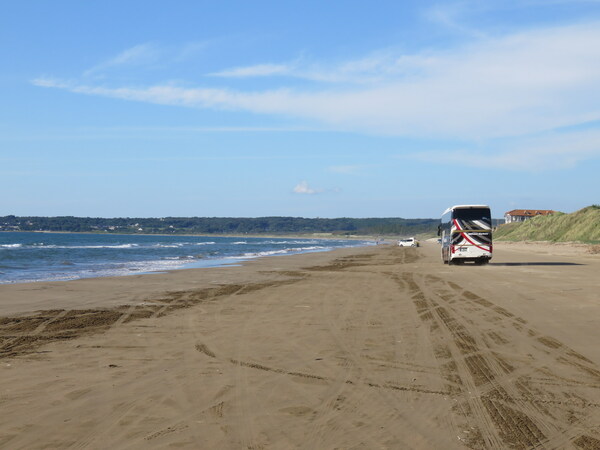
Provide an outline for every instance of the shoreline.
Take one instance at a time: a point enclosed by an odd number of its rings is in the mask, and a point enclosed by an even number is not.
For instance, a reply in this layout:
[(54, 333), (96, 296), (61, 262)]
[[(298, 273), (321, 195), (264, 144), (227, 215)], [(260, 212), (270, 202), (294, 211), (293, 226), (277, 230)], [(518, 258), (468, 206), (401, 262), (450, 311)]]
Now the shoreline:
[[(369, 246), (378, 242), (376, 239), (338, 239), (330, 237), (303, 237), (281, 236), (277, 237), (263, 236), (258, 237), (244, 236), (229, 236), (181, 235), (165, 242), (173, 242), (180, 247), (184, 244), (176, 244), (183, 238), (190, 237), (214, 240), (207, 244), (217, 244), (217, 250), (207, 253), (194, 254), (195, 248), (186, 254), (175, 251), (170, 255), (149, 253), (142, 259), (128, 259), (125, 254), (115, 260), (97, 261), (90, 257), (83, 262), (88, 267), (70, 272), (57, 268), (51, 272), (38, 274), (37, 279), (18, 277), (0, 282), (0, 286), (5, 285), (59, 281), (73, 281), (81, 279), (99, 278), (159, 273), (196, 268), (205, 268), (225, 266), (238, 263), (246, 260), (281, 255), (290, 255), (317, 252), (327, 252), (337, 248)], [(123, 236), (130, 246), (143, 248), (147, 246), (143, 241), (127, 237), (135, 235), (114, 235), (118, 238)], [(90, 248), (100, 248), (107, 243), (101, 238), (95, 240)], [(171, 235), (157, 235), (147, 234), (138, 236), (154, 238), (157, 242), (163, 238)], [(74, 235), (97, 236), (97, 233), (55, 233), (59, 235)], [(248, 246), (232, 246), (231, 239), (244, 240), (233, 244), (248, 244)], [(295, 241), (310, 241), (311, 246), (300, 246), (304, 243)], [(69, 254), (64, 254), (65, 261), (69, 261)], [(146, 264), (145, 269), (140, 268), (137, 264)], [(88, 264), (93, 264), (96, 261), (96, 269)], [(102, 264), (113, 264), (113, 268)], [(32, 233), (30, 232), (13, 232), (17, 233)], [(70, 245), (61, 243), (56, 245)], [(162, 243), (157, 246), (163, 247)], [(121, 268), (117, 268), (117, 263)]]
[[(213, 267), (185, 268), (162, 271), (113, 276), (80, 278), (70, 280), (23, 282), (0, 284), (0, 317), (13, 314), (18, 314), (57, 308), (80, 308), (115, 307), (143, 303), (145, 298), (154, 296), (159, 293), (166, 294), (171, 291), (212, 287), (216, 282), (234, 283), (240, 275), (263, 278), (258, 272), (263, 267), (279, 266), (293, 268), (297, 265), (296, 261), (302, 261), (306, 258), (326, 263), (337, 257), (369, 250), (376, 246), (367, 245), (336, 248), (328, 250), (280, 254), (237, 260)], [(76, 294), (64, 296), (65, 291), (79, 293), (80, 301)]]
[[(52, 342), (75, 339), (90, 334), (102, 333), (116, 322), (141, 320), (156, 316), (164, 316), (180, 309), (191, 307), (195, 302), (179, 302), (182, 294), (202, 299), (214, 299), (242, 290), (252, 290), (266, 286), (285, 284), (297, 278), (296, 270), (305, 263), (319, 264), (315, 267), (327, 267), (338, 258), (353, 257), (371, 249), (371, 247), (362, 246), (341, 248), (320, 252), (309, 252), (256, 258), (216, 267), (179, 269), (166, 272), (148, 273), (129, 276), (86, 278), (64, 281), (20, 283), (0, 286), (0, 342), (5, 334), (1, 327), (14, 320), (20, 333), (36, 330), (42, 320), (52, 320), (57, 331), (34, 339), (18, 340), (7, 349), (0, 350), (0, 359), (29, 354), (41, 346)], [(76, 328), (60, 327), (63, 320), (68, 323), (78, 321)], [(79, 302), (80, 296), (90, 296), (94, 292), (101, 293), (85, 302)], [(27, 296), (39, 297), (36, 302), (27, 302)], [(11, 304), (5, 301), (8, 296), (18, 299)], [(123, 298), (118, 293), (127, 292), (127, 297)], [(308, 255), (321, 255), (321, 258), (312, 258)], [(61, 301), (60, 296), (67, 297), (67, 301)]]

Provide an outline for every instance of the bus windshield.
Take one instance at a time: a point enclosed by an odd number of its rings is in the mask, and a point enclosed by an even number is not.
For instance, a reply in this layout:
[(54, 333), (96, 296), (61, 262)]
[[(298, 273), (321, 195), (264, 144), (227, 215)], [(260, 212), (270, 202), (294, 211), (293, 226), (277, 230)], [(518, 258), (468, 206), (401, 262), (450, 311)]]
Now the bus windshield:
[(491, 226), (491, 216), (490, 209), (486, 208), (469, 208), (467, 209), (455, 209), (453, 212), (453, 218), (464, 220), (478, 220), (488, 222)]

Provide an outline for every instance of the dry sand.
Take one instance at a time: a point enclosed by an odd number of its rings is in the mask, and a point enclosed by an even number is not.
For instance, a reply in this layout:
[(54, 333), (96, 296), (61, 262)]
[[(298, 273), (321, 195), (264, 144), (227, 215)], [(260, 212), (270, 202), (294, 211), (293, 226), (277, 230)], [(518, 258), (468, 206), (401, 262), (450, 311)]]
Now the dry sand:
[(437, 244), (427, 243), (419, 249), (384, 246), (254, 260), (239, 267), (194, 270), (131, 277), (0, 286), (0, 448), (126, 448), (343, 449), (562, 448), (599, 449), (600, 440), (600, 256), (556, 251), (552, 246), (497, 245), (492, 263), (487, 266), (443, 266)]

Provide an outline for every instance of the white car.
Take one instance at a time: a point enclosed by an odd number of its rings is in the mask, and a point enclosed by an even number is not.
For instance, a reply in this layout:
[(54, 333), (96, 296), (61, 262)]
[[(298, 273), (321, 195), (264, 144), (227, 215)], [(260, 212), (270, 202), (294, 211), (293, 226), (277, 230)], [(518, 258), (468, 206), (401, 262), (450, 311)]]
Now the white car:
[(416, 239), (414, 237), (410, 237), (412, 238), (402, 239), (398, 241), (398, 246), (405, 247), (418, 247), (418, 243)]

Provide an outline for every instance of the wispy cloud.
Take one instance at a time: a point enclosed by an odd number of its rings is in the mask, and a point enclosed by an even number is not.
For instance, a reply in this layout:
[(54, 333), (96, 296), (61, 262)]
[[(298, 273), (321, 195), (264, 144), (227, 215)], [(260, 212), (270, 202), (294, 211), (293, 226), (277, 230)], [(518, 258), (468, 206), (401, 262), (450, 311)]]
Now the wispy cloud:
[(137, 66), (144, 65), (156, 62), (159, 58), (162, 52), (155, 44), (149, 43), (145, 43), (134, 46), (123, 51), (115, 56), (92, 67), (84, 72), (84, 76), (91, 76), (112, 68), (127, 66)]
[(350, 175), (354, 175), (358, 173), (366, 167), (365, 165), (338, 165), (336, 166), (331, 166), (328, 170), (335, 173)]
[(387, 48), (386, 50), (379, 50), (360, 58), (348, 61), (323, 63), (311, 61), (301, 58), (289, 62), (277, 63), (268, 63), (237, 67), (209, 74), (209, 76), (215, 76), (225, 78), (247, 78), (281, 76), (331, 84), (371, 84), (384, 82), (421, 73), (433, 62), (431, 56), (426, 53), (418, 55), (403, 55)]
[[(284, 74), (321, 81), (311, 88), (300, 88), (291, 81), (284, 88), (256, 90), (180, 86), (176, 84), (157, 84), (149, 86), (115, 86), (42, 78), (31, 81), (37, 86), (62, 89), (79, 94), (103, 96), (142, 102), (187, 107), (238, 111), (308, 119), (331, 129), (419, 138), (456, 139), (474, 142), (521, 136), (529, 136), (600, 119), (600, 23), (593, 22), (567, 26), (535, 29), (494, 38), (480, 39), (453, 49), (404, 54), (388, 50), (376, 51), (364, 57), (327, 66), (297, 60), (280, 64), (270, 63), (224, 70), (217, 73), (225, 82), (232, 77), (270, 77)], [(530, 166), (548, 152), (530, 143), (512, 153), (507, 150), (497, 154), (487, 153), (478, 160), (500, 167)], [(141, 46), (122, 53), (103, 65), (129, 64), (152, 57), (152, 48)], [(566, 165), (598, 154), (582, 140), (580, 152), (574, 158), (558, 150), (557, 164)], [(565, 144), (554, 135), (551, 141), (559, 145)]]
[(531, 172), (550, 170), (568, 169), (588, 159), (600, 159), (600, 130), (573, 131), (561, 133), (552, 133), (547, 135), (494, 144), (485, 151), (474, 149), (465, 149), (453, 151), (433, 151), (421, 152), (402, 156), (399, 158), (410, 158), (440, 164), (451, 164), (463, 167), (492, 168)]
[(236, 78), (253, 77), (258, 77), (282, 75), (291, 74), (293, 71), (293, 67), (286, 64), (259, 64), (250, 66), (233, 68), (209, 74), (211, 76)]
[(151, 42), (135, 45), (124, 50), (84, 71), (82, 77), (93, 78), (98, 78), (112, 72), (119, 70), (128, 70), (160, 66), (166, 66), (174, 64), (183, 63), (198, 57), (201, 53), (207, 50), (214, 42), (210, 40), (188, 42), (178, 45), (163, 45)]
[(423, 13), (424, 18), (459, 36), (475, 38), (486, 38), (490, 36), (480, 28), (483, 21), (490, 27), (490, 19), (495, 16), (499, 16), (498, 24), (501, 28), (522, 26), (523, 21), (516, 21), (509, 23), (502, 21), (502, 17), (509, 13), (526, 20), (534, 21), (544, 14), (539, 14), (539, 8), (545, 8), (563, 5), (571, 6), (596, 5), (600, 4), (600, 0), (490, 0), (483, 2), (479, 0), (448, 0), (433, 4), (424, 8)]
[[(349, 130), (396, 135), (474, 138), (479, 139), (532, 133), (600, 118), (600, 92), (597, 88), (600, 78), (600, 23), (548, 29), (516, 34), (429, 56), (425, 65), (421, 54), (405, 57), (406, 68), (418, 74), (413, 76), (402, 76), (366, 87), (337, 87), (306, 91), (291, 87), (282, 89), (250, 92), (219, 88), (190, 88), (173, 85), (156, 85), (148, 87), (117, 87), (93, 86), (48, 79), (33, 80), (37, 86), (62, 88), (77, 93), (105, 96), (145, 102), (193, 107), (226, 109), (309, 118)], [(340, 71), (349, 64), (340, 65)]]
[(451, 3), (436, 4), (425, 10), (425, 15), (428, 19), (449, 29), (471, 37), (480, 38), (487, 37), (484, 33), (474, 28), (468, 26), (463, 23), (462, 17), (465, 13), (482, 7), (479, 2), (459, 1)]
[(312, 195), (317, 194), (322, 192), (322, 190), (312, 188), (309, 186), (307, 181), (301, 181), (294, 187), (293, 192), (297, 194), (308, 195)]
[(194, 42), (189, 42), (177, 48), (172, 51), (173, 55), (173, 60), (176, 62), (183, 62), (195, 57), (196, 57), (207, 49), (211, 46), (211, 41), (192, 41)]

